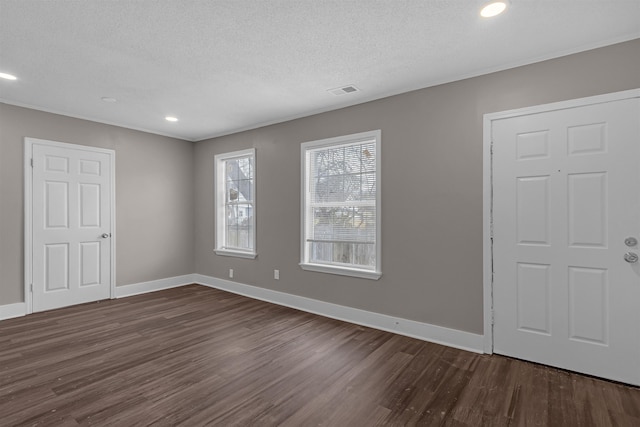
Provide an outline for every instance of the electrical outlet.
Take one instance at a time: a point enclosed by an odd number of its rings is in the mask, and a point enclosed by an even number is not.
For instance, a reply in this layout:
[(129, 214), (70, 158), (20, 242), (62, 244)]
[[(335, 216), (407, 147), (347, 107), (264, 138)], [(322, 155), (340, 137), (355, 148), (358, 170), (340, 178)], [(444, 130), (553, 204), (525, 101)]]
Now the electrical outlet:
[(280, 274), (279, 270), (275, 269), (274, 272), (274, 278), (275, 280), (279, 280), (280, 278)]
[(233, 278), (234, 274), (234, 270), (233, 269), (229, 269), (229, 278)]

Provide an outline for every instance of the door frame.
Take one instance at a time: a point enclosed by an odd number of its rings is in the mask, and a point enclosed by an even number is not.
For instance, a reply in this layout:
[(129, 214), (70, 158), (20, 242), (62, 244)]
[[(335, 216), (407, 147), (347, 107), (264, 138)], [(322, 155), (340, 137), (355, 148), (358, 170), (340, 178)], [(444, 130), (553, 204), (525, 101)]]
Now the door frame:
[(33, 145), (40, 145), (70, 149), (77, 149), (99, 153), (108, 154), (110, 161), (110, 211), (111, 216), (110, 227), (111, 231), (110, 270), (110, 299), (116, 298), (115, 285), (116, 236), (115, 229), (115, 150), (82, 145), (66, 143), (28, 137), (24, 137), (24, 143), (24, 291), (26, 310), (26, 314), (33, 314), (33, 301), (31, 288), (32, 284), (33, 252), (33, 232), (32, 228), (33, 210), (32, 204), (33, 184), (33, 171), (32, 167)]
[(546, 104), (492, 113), (488, 113), (483, 115), (483, 297), (484, 331), (483, 349), (485, 354), (493, 354), (493, 326), (494, 322), (493, 305), (493, 198), (493, 175), (492, 134), (493, 122), (497, 120), (578, 107), (636, 98), (640, 98), (640, 88)]

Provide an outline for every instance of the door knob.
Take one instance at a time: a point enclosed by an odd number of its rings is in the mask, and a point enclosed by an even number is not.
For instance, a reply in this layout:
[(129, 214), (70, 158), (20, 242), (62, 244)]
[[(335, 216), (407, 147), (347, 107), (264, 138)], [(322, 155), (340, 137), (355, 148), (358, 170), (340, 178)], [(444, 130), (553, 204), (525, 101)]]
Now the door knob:
[(638, 244), (638, 240), (634, 237), (627, 237), (624, 242), (628, 247), (632, 247), (637, 245)]
[(626, 252), (624, 256), (624, 260), (629, 263), (635, 263), (637, 262), (639, 258), (637, 254), (632, 252)]
[(110, 237), (110, 234), (106, 233), (104, 233), (100, 236), (103, 238), (107, 238)]

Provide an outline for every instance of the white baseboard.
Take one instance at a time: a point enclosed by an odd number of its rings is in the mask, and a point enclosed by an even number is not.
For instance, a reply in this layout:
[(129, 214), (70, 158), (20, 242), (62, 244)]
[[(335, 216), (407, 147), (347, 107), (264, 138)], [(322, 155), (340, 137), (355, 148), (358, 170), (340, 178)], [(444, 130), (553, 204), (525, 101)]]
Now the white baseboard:
[[(477, 353), (483, 353), (483, 335), (476, 334), (439, 326), (391, 316), (281, 292), (199, 274), (188, 274), (180, 276), (116, 287), (116, 298), (120, 298), (162, 290), (196, 283), (256, 299), (364, 326), (386, 331)], [(22, 302), (0, 306), (0, 320), (8, 319), (26, 315), (26, 303)]]
[(476, 334), (434, 325), (367, 311), (290, 294), (194, 273), (192, 282), (261, 300), (344, 321), (444, 345), (478, 353), (483, 353), (483, 335)]
[(116, 287), (116, 298), (120, 298), (157, 291), (160, 290), (178, 287), (190, 284), (196, 283), (196, 278), (194, 273), (185, 275), (162, 279), (144, 282)]
[[(116, 287), (116, 298), (120, 298), (177, 287), (186, 285), (196, 283), (196, 274), (189, 274), (185, 275), (168, 278), (144, 282)], [(26, 315), (26, 302), (4, 305), (0, 305), (0, 320), (9, 319)]]
[(4, 305), (0, 305), (0, 320), (10, 319), (12, 318), (24, 316), (26, 315), (26, 302), (20, 302), (16, 303)]

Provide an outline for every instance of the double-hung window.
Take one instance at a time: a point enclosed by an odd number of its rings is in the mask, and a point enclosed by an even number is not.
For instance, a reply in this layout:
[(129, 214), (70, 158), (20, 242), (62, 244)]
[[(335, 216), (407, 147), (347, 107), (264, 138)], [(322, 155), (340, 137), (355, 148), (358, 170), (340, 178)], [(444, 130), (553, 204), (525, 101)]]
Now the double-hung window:
[(248, 149), (234, 152), (216, 155), (214, 171), (215, 175), (216, 241), (215, 252), (220, 255), (254, 258), (256, 257), (255, 186), (255, 149)]
[(378, 130), (351, 135), (303, 143), (301, 147), (302, 175), (302, 217), (301, 268), (308, 270), (375, 279), (381, 277), (380, 180), (380, 154), (381, 132)]

